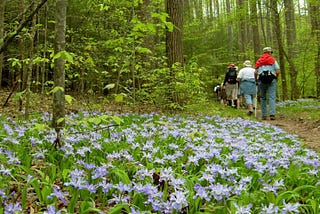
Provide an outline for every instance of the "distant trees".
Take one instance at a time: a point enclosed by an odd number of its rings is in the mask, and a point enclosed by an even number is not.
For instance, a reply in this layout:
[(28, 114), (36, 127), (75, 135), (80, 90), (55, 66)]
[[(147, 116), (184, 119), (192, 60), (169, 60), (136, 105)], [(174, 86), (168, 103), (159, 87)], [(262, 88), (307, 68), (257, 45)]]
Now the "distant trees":
[[(319, 77), (320, 57), (319, 14), (319, 1), (315, 0), (294, 1), (262, 0), (142, 0), (126, 0), (98, 2), (94, 1), (68, 0), (67, 15), (65, 23), (65, 47), (58, 41), (63, 34), (56, 31), (60, 21), (55, 18), (57, 14), (46, 8), (54, 8), (63, 3), (62, 0), (52, 1), (41, 0), (34, 1), (22, 0), (12, 0), (9, 5), (7, 0), (0, 2), (0, 35), (2, 39), (0, 43), (0, 65), (1, 83), (13, 84), (16, 76), (21, 75), (21, 92), (30, 87), (30, 92), (48, 92), (57, 86), (66, 90), (55, 95), (54, 102), (62, 108), (63, 102), (59, 98), (70, 91), (86, 96), (106, 94), (111, 101), (132, 103), (141, 102), (155, 105), (159, 107), (165, 106), (178, 107), (169, 103), (173, 102), (182, 105), (203, 97), (205, 92), (210, 97), (212, 84), (221, 82), (227, 65), (232, 62), (241, 67), (244, 60), (249, 59), (254, 62), (260, 54), (264, 46), (274, 47), (274, 54), (281, 66), (281, 75), (279, 83), (279, 99), (293, 99), (313, 95), (319, 96), (320, 81)], [(60, 111), (61, 115), (55, 115), (55, 125), (64, 112)], [(174, 95), (174, 99), (167, 97)]]

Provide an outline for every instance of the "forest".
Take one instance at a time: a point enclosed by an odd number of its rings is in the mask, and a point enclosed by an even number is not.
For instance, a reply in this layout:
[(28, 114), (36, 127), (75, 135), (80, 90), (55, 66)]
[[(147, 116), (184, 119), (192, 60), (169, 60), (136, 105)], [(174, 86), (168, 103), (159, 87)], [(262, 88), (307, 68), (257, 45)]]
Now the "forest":
[[(213, 85), (222, 81), (227, 67), (231, 62), (241, 67), (244, 60), (248, 59), (254, 62), (262, 52), (262, 47), (269, 46), (274, 49), (274, 55), (281, 67), (278, 95), (279, 100), (293, 100), (306, 97), (319, 97), (320, 92), (319, 65), (320, 52), (319, 13), (319, 2), (315, 0), (286, 1), (270, 0), (183, 0), (173, 1), (147, 0), (119, 1), (105, 0), (101, 1), (93, 0), (82, 1), (78, 0), (61, 1), (31, 0), (15, 1), (3, 0), (0, 6), (0, 34), (1, 42), (0, 69), (1, 87), (12, 87), (17, 80), (20, 92), (45, 93), (62, 84), (67, 93), (71, 91), (80, 94), (103, 94), (114, 97), (129, 103), (146, 103), (163, 107), (179, 108), (186, 104), (201, 99), (207, 99), (212, 93)], [(54, 74), (57, 69), (55, 65), (59, 58), (63, 61), (65, 83), (55, 83)]]
[[(320, 0), (76, 0), (0, 0), (0, 213), (13, 214), (28, 213), (51, 214), (71, 213), (146, 214), (210, 214), (265, 214), (320, 213), (319, 107), (320, 87)], [(280, 75), (277, 81), (277, 121), (263, 121), (247, 115), (240, 109), (229, 108), (216, 101), (213, 87), (222, 82), (229, 63), (242, 68), (244, 60), (257, 61), (264, 47), (272, 47), (273, 54), (280, 66)], [(304, 136), (296, 134), (297, 130), (303, 131)]]

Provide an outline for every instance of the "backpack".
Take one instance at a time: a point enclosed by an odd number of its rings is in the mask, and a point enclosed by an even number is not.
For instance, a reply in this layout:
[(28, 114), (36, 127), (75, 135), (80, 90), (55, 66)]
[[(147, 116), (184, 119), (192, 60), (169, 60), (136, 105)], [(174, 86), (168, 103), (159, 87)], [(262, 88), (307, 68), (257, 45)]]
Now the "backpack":
[(276, 76), (275, 75), (271, 73), (272, 72), (268, 70), (264, 70), (260, 75), (259, 73), (259, 79), (262, 83), (267, 84), (269, 84), (274, 80), (272, 79), (276, 79)]
[(238, 81), (236, 80), (237, 78), (237, 73), (236, 68), (229, 68), (227, 75), (227, 82), (230, 84), (234, 84)]

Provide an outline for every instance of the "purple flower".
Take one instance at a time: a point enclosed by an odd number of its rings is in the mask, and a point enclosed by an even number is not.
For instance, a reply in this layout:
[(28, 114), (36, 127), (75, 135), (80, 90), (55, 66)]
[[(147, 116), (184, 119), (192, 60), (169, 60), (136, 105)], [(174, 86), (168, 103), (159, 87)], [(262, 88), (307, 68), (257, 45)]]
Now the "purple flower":
[(12, 204), (14, 203), (8, 203), (10, 204), (5, 203), (5, 207), (4, 214), (15, 214), (17, 212), (22, 212), (22, 209), (20, 203), (16, 202), (18, 203)]
[(0, 172), (1, 174), (10, 176), (11, 174), (9, 169), (6, 169), (2, 164), (0, 167)]
[(118, 183), (120, 184), (113, 186), (116, 188), (122, 193), (127, 193), (132, 191), (132, 186), (129, 184), (125, 184), (121, 182)]
[(0, 190), (0, 196), (2, 199), (6, 199), (7, 197), (6, 193), (1, 189)]
[(66, 182), (65, 185), (66, 186), (72, 186), (80, 190), (82, 189), (86, 189), (88, 184), (88, 182), (82, 178), (80, 177), (72, 177), (70, 182)]
[(236, 204), (234, 204), (234, 205), (237, 210), (236, 209), (236, 214), (251, 214), (251, 209), (253, 205), (251, 204), (250, 204), (246, 206), (239, 206)]
[(173, 171), (171, 167), (167, 168), (165, 168), (161, 170), (160, 177), (159, 181), (169, 181), (173, 179), (174, 178), (173, 175)]
[(57, 211), (54, 205), (50, 205), (52, 206), (49, 206), (47, 211), (44, 212), (44, 214), (60, 214), (61, 212), (62, 211)]
[(56, 197), (61, 200), (65, 205), (67, 201), (66, 200), (65, 196), (67, 193), (68, 192), (64, 192), (60, 191), (60, 188), (58, 187), (54, 187), (53, 189), (53, 193), (52, 193), (46, 197), (49, 199), (50, 199), (54, 197)]
[(219, 184), (210, 185), (208, 188), (208, 189), (213, 197), (218, 201), (220, 201), (224, 198), (228, 197), (230, 194), (230, 188), (228, 186), (224, 185), (217, 183)]
[(260, 213), (258, 214), (278, 214), (279, 208), (279, 207), (273, 205), (275, 204), (270, 203), (268, 207), (262, 204), (262, 209)]
[(292, 204), (290, 203), (287, 204), (284, 199), (283, 202), (284, 207), (281, 211), (281, 214), (294, 213), (300, 213), (298, 209), (299, 207), (299, 203)]
[(210, 201), (210, 198), (205, 188), (203, 187), (199, 184), (195, 184), (194, 187), (194, 191), (195, 189), (196, 193), (193, 197), (193, 199), (195, 199), (199, 197), (199, 198), (204, 199), (208, 201)]
[(92, 179), (102, 178), (106, 176), (108, 172), (107, 169), (108, 168), (105, 164), (104, 166), (97, 167), (93, 172)]
[(170, 196), (170, 201), (172, 205), (172, 208), (176, 210), (177, 211), (181, 211), (181, 209), (187, 206), (188, 206), (188, 204), (186, 196), (188, 192), (177, 191), (173, 192)]
[(37, 159), (45, 159), (45, 154), (47, 151), (48, 150), (43, 150), (41, 151), (40, 151), (34, 154), (34, 158)]
[(101, 187), (102, 188), (102, 192), (107, 193), (108, 193), (108, 191), (112, 189), (114, 186), (112, 184), (108, 183), (107, 184), (105, 179), (103, 179), (103, 181), (97, 184), (97, 187)]

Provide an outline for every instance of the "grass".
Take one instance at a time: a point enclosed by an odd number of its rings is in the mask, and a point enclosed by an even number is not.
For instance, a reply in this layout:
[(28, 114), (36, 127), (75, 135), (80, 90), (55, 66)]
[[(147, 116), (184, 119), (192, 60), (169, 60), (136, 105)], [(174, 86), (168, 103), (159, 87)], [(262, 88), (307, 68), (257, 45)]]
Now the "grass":
[(320, 119), (320, 102), (319, 100), (311, 99), (301, 99), (296, 101), (288, 100), (283, 102), (279, 102), (277, 105), (278, 110), (282, 113), (281, 114), (288, 118), (295, 118), (299, 117), (299, 119), (315, 120)]
[[(19, 120), (0, 115), (0, 201), (0, 213), (174, 213), (319, 213), (320, 205), (319, 171), (320, 163), (319, 154), (305, 148), (295, 135), (289, 135), (279, 128), (246, 118), (243, 113), (231, 108), (225, 108), (219, 105), (202, 103), (195, 106), (190, 106), (182, 113), (177, 114), (141, 113), (125, 113), (115, 114), (111, 112), (83, 111), (68, 114), (63, 132), (63, 147), (56, 149), (52, 146), (57, 134), (48, 126), (52, 116), (47, 113), (36, 115), (28, 121)], [(293, 102), (289, 108), (286, 104), (279, 107), (282, 112), (295, 108), (297, 112), (306, 110), (299, 102)]]

